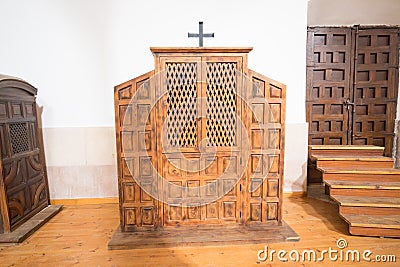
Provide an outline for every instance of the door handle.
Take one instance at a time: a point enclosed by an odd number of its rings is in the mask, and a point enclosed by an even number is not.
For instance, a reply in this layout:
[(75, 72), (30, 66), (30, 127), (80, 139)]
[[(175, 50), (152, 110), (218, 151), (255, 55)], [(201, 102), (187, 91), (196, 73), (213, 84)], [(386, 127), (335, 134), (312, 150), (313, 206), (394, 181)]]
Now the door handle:
[(349, 105), (355, 106), (354, 105), (356, 104), (353, 102), (351, 102), (349, 98), (348, 98), (344, 100), (344, 105), (348, 106)]
[(355, 103), (350, 101), (350, 99), (348, 98), (344, 100), (343, 104), (345, 108), (349, 110), (351, 105), (352, 106), (354, 107), (355, 105)]

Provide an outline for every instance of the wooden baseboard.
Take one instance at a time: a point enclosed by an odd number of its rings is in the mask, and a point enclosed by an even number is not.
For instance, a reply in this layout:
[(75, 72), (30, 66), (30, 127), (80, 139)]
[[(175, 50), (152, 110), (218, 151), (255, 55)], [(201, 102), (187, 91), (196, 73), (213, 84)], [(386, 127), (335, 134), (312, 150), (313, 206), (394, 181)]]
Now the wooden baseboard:
[(80, 205), (99, 204), (109, 204), (109, 203), (113, 204), (118, 203), (118, 198), (116, 197), (111, 197), (107, 198), (89, 198), (69, 199), (54, 199), (49, 202), (54, 205)]
[[(49, 202), (53, 205), (80, 205), (101, 204), (118, 204), (118, 201), (119, 202), (117, 197), (110, 197), (106, 198), (88, 198), (68, 199), (54, 199)], [(284, 198), (299, 197), (304, 197), (308, 194), (307, 193), (302, 191), (303, 192), (287, 192), (283, 193)]]
[(307, 196), (307, 192), (305, 191), (302, 191), (298, 192), (284, 192), (283, 195), (284, 198), (290, 198), (301, 197), (305, 197)]

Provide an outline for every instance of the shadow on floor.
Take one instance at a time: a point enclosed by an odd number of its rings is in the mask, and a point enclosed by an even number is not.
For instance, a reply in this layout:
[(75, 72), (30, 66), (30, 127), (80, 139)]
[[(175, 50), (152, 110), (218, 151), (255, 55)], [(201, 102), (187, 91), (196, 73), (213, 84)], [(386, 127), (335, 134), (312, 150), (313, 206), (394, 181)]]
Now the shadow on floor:
[(309, 221), (313, 221), (316, 223), (310, 225), (314, 226), (318, 226), (318, 221), (324, 225), (328, 229), (339, 233), (345, 235), (350, 235), (348, 230), (348, 226), (346, 222), (340, 217), (338, 210), (338, 205), (329, 198), (329, 196), (325, 195), (323, 187), (316, 187), (312, 188), (308, 188), (309, 191), (306, 197), (298, 198), (291, 200), (292, 205), (296, 205), (293, 208), (294, 211), (299, 210), (301, 214), (307, 213), (304, 215), (300, 215), (302, 220)]

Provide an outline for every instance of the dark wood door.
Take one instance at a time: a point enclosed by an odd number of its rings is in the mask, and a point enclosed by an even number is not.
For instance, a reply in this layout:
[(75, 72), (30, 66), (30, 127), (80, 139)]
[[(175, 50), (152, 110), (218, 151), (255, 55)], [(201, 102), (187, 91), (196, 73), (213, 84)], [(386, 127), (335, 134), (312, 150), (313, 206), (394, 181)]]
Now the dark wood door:
[(398, 68), (399, 64), (398, 47), (398, 29), (361, 29), (355, 32), (355, 61), (354, 68), (355, 81), (353, 89), (354, 103), (353, 120), (351, 140), (352, 144), (361, 145), (375, 145), (385, 147), (385, 154), (392, 157), (392, 151), (394, 135), (394, 127), (396, 112), (398, 85)]
[(307, 67), (307, 95), (306, 99), (307, 115), (307, 120), (309, 124), (309, 144), (320, 145), (330, 144), (335, 145), (344, 145), (349, 143), (349, 137), (350, 115), (344, 103), (350, 99), (352, 78), (351, 71), (351, 33), (350, 29), (342, 28), (317, 28), (308, 30)]
[(394, 135), (394, 123), (396, 111), (398, 83), (398, 28), (370, 28), (354, 27), (350, 28), (319, 27), (308, 29), (307, 62), (307, 94), (306, 98), (307, 120), (309, 124), (309, 145), (342, 145), (351, 144), (384, 146), (386, 155), (391, 155)]

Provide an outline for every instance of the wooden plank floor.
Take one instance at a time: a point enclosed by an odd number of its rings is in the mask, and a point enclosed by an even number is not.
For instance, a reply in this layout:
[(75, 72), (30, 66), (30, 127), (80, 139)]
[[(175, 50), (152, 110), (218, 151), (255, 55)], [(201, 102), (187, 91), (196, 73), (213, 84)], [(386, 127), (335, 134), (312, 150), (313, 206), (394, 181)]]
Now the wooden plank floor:
[(332, 262), (327, 258), (322, 262), (303, 262), (295, 263), (291, 261), (282, 264), (275, 257), (273, 263), (269, 260), (261, 263), (257, 257), (257, 252), (265, 247), (261, 244), (213, 246), (201, 247), (189, 247), (125, 250), (107, 250), (107, 244), (118, 225), (118, 204), (109, 204), (74, 206), (65, 206), (62, 211), (23, 243), (17, 246), (9, 247), (0, 247), (0, 266), (149, 266), (398, 266), (400, 261), (400, 239), (349, 236), (346, 223), (338, 216), (337, 207), (329, 203), (314, 199), (294, 197), (284, 199), (284, 219), (299, 235), (302, 240), (298, 242), (267, 244), (269, 249), (290, 251), (295, 249), (301, 252), (306, 249), (311, 249), (320, 251), (331, 248), (338, 249), (336, 242), (339, 238), (344, 238), (347, 242), (349, 250), (369, 250), (373, 252), (372, 257), (376, 255), (396, 255), (397, 263), (336, 262)]

